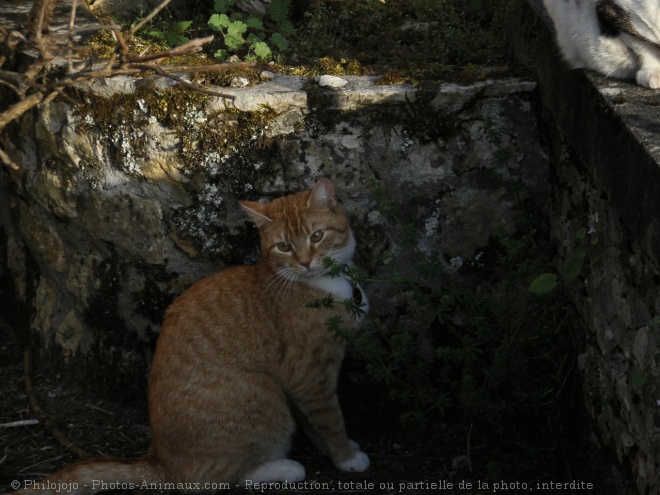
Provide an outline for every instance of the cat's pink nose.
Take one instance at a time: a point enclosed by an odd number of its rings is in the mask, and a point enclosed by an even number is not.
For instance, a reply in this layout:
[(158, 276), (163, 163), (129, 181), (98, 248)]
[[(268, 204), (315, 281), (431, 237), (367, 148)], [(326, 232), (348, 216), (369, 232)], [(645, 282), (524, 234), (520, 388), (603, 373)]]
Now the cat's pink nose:
[(310, 259), (306, 259), (308, 260), (299, 260), (299, 264), (303, 266), (309, 270), (312, 260)]

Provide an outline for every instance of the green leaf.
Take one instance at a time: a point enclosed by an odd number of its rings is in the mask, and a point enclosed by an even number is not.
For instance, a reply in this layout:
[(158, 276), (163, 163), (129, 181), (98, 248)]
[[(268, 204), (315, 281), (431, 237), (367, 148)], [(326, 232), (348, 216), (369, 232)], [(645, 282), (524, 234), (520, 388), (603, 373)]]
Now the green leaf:
[(580, 273), (582, 269), (586, 256), (586, 250), (583, 248), (578, 248), (573, 254), (568, 257), (560, 267), (559, 270), (563, 277), (568, 280), (572, 280), (576, 278)]
[(280, 22), (278, 26), (278, 31), (284, 36), (291, 36), (294, 32), (294, 26), (292, 22), (288, 20), (283, 20), (285, 21)]
[(530, 285), (528, 289), (529, 292), (537, 294), (545, 294), (549, 293), (555, 289), (558, 284), (557, 275), (552, 273), (545, 273), (538, 276)]
[(576, 238), (580, 240), (584, 239), (586, 237), (587, 231), (585, 227), (581, 227), (577, 229), (576, 234)]
[(263, 30), (263, 21), (260, 19), (256, 17), (250, 16), (245, 22), (248, 27), (254, 29), (259, 30)]
[(209, 18), (208, 24), (213, 30), (220, 31), (224, 28), (228, 28), (231, 22), (226, 14), (214, 14)]
[(177, 35), (177, 34), (172, 32), (168, 32), (166, 37), (167, 39), (168, 45), (172, 47), (180, 45), (186, 43), (190, 41), (189, 38)]
[(241, 35), (247, 30), (246, 24), (241, 21), (236, 21), (231, 23), (227, 29), (227, 34), (225, 38), (225, 43), (228, 48), (234, 49), (239, 47), (246, 42)]
[(222, 49), (218, 49), (214, 54), (214, 58), (220, 60), (220, 61), (224, 61), (228, 58), (229, 54), (226, 50)]
[(228, 10), (228, 8), (236, 3), (236, 0), (215, 0), (214, 7), (214, 11), (220, 14), (226, 14)]
[(289, 14), (289, 10), (290, 0), (272, 0), (268, 10), (272, 19), (276, 22), (281, 22), (288, 18)]
[(192, 23), (192, 21), (184, 21), (180, 22), (174, 23), (170, 29), (170, 32), (174, 34), (181, 35)]
[(238, 38), (227, 36), (224, 41), (225, 41), (225, 44), (229, 49), (234, 50), (242, 46), (245, 42), (242, 38)]
[(250, 33), (247, 38), (247, 42), (251, 45), (254, 45), (259, 42), (263, 41), (260, 37), (253, 33)]
[(279, 51), (285, 51), (288, 47), (289, 44), (285, 37), (281, 34), (277, 32), (272, 34), (270, 39), (272, 43), (276, 46)]
[(167, 32), (163, 31), (149, 31), (148, 34), (150, 37), (159, 38), (164, 38), (167, 36)]
[(248, 26), (243, 22), (239, 20), (231, 22), (227, 29), (228, 29), (228, 34), (231, 34), (233, 36), (237, 35), (238, 36), (242, 35), (244, 33), (248, 30)]

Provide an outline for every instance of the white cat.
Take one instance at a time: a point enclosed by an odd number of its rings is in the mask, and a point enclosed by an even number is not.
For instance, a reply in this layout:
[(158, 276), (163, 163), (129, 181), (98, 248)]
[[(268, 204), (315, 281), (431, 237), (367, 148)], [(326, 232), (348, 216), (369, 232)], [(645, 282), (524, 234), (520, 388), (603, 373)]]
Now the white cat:
[(596, 71), (606, 76), (625, 79), (634, 78), (639, 85), (655, 89), (660, 88), (660, 0), (544, 0), (544, 5), (554, 24), (558, 43), (563, 56), (572, 68), (584, 68)]

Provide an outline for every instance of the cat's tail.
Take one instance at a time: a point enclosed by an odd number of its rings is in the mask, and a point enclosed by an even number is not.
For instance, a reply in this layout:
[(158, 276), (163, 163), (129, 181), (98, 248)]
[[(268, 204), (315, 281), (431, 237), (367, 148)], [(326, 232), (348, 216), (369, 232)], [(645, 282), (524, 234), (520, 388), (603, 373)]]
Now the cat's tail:
[(156, 487), (164, 483), (161, 478), (160, 471), (148, 454), (142, 457), (133, 459), (111, 458), (99, 458), (82, 461), (68, 466), (45, 479), (37, 481), (14, 482), (13, 487), (24, 486), (19, 490), (12, 495), (90, 495), (99, 491), (112, 490), (127, 490)]

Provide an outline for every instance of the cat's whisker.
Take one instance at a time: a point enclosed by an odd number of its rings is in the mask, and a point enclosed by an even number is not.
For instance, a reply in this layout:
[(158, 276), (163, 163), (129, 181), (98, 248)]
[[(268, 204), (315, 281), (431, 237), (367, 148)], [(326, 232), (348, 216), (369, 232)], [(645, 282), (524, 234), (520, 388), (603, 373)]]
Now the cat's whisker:
[(275, 302), (286, 297), (291, 288), (295, 288), (298, 277), (293, 268), (287, 267), (273, 274), (268, 284), (264, 289), (260, 298), (266, 297), (266, 293), (269, 292)]
[(278, 296), (286, 297), (291, 289), (295, 289), (298, 279), (297, 275), (293, 269), (289, 268), (286, 273), (286, 279), (284, 283), (281, 288), (281, 292)]
[(266, 297), (267, 293), (271, 293), (277, 290), (274, 298), (276, 301), (283, 285), (286, 284), (287, 279), (286, 272), (289, 269), (285, 269), (285, 270), (274, 273), (270, 278), (268, 283), (262, 292), (260, 300)]
[(268, 282), (264, 289), (262, 293), (262, 297), (265, 295), (274, 284), (277, 285), (281, 280), (282, 276), (280, 272), (275, 272), (268, 280)]

